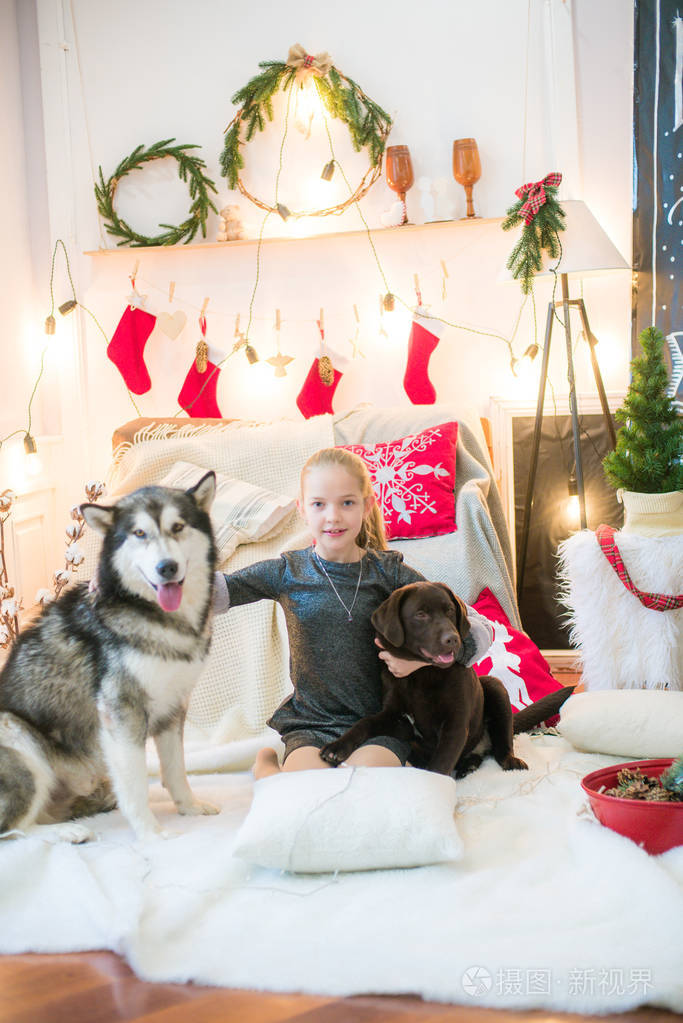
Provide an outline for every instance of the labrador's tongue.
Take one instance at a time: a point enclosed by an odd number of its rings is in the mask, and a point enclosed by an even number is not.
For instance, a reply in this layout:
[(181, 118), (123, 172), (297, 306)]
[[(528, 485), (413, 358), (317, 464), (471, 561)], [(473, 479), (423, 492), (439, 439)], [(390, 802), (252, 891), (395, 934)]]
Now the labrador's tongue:
[(182, 584), (174, 582), (158, 585), (157, 592), (158, 603), (163, 610), (169, 612), (175, 611), (179, 608), (182, 598)]
[(449, 652), (448, 654), (440, 655), (435, 658), (436, 663), (445, 665), (449, 665), (453, 662), (454, 658), (454, 654)]

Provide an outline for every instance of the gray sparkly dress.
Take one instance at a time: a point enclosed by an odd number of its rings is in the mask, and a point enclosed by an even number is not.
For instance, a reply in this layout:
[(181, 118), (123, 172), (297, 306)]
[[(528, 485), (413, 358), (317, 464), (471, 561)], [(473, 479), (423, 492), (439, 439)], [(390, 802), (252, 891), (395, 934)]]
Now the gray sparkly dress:
[[(370, 615), (396, 588), (425, 578), (404, 563), (401, 552), (368, 550), (359, 563), (339, 563), (318, 559), (311, 548), (283, 553), (279, 558), (263, 561), (223, 577), (230, 603), (217, 594), (216, 611), (269, 598), (280, 603), (284, 611), (290, 646), (290, 675), (295, 691), (279, 705), (267, 723), (282, 735), (287, 754), (301, 745), (321, 746), (339, 736), (362, 717), (381, 710), (381, 665)], [(473, 662), (482, 657), (493, 639), (488, 621), (468, 607), (468, 619), (479, 627), (473, 630), (478, 650)], [(370, 742), (391, 748), (404, 763), (409, 749), (396, 738), (375, 736)], [(362, 574), (350, 621), (329, 580), (331, 579), (347, 609), (352, 606), (362, 564)]]

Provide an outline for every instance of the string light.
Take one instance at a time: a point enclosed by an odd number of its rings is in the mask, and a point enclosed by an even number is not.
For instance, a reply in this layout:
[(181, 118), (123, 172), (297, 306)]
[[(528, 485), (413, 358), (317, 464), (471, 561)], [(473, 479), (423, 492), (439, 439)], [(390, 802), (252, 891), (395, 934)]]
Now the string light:
[(565, 521), (570, 528), (578, 528), (580, 520), (580, 507), (578, 493), (578, 486), (574, 468), (573, 468), (568, 480), (568, 496), (564, 504), (564, 509)]
[(42, 471), (43, 466), (39, 456), (36, 442), (34, 437), (28, 432), (26, 432), (23, 443), (26, 459), (26, 472), (31, 476), (38, 476)]
[(328, 182), (332, 179), (334, 173), (335, 165), (335, 160), (334, 159), (326, 163), (321, 174), (321, 179)]

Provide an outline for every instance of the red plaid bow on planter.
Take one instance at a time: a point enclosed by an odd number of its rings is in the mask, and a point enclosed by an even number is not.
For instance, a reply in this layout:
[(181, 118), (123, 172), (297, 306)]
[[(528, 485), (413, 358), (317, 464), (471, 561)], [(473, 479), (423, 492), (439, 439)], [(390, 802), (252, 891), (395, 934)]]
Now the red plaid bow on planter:
[(596, 529), (596, 538), (606, 558), (626, 588), (646, 607), (659, 611), (675, 610), (683, 607), (683, 594), (677, 596), (647, 592), (639, 590), (632, 581), (624, 564), (614, 538), (615, 530), (610, 526), (603, 524)]
[(553, 171), (540, 181), (527, 183), (518, 188), (515, 193), (520, 200), (528, 197), (518, 213), (527, 225), (531, 223), (540, 208), (546, 201), (545, 187), (558, 187), (562, 180), (562, 173)]

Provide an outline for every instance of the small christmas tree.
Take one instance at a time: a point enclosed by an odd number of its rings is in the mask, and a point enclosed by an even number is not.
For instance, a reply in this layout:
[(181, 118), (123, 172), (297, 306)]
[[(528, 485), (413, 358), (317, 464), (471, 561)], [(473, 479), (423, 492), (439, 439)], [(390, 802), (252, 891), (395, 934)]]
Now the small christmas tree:
[(683, 489), (683, 420), (678, 417), (673, 401), (667, 394), (668, 380), (667, 371), (663, 356), (664, 336), (656, 327), (644, 329), (639, 338), (644, 354), (631, 362), (632, 380), (622, 407), (616, 413), (616, 419), (623, 424), (617, 436), (616, 449), (604, 458), (603, 467), (608, 481), (616, 488), (642, 493), (665, 493)]

